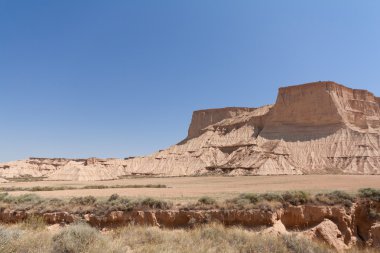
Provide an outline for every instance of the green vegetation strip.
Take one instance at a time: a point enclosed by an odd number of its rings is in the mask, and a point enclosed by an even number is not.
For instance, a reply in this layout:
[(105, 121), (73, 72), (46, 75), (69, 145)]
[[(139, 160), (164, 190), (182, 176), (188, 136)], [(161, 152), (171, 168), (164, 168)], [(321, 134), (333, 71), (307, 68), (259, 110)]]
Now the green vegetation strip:
[(113, 211), (130, 211), (136, 209), (140, 210), (143, 209), (155, 209), (166, 210), (172, 208), (173, 204), (170, 202), (162, 200), (158, 200), (150, 197), (138, 199), (132, 199), (120, 196), (117, 194), (112, 194), (108, 199), (96, 198), (92, 196), (76, 197), (69, 199), (47, 198), (43, 198), (35, 194), (30, 193), (17, 196), (10, 195), (6, 192), (4, 193), (0, 193), (0, 210), (4, 210), (4, 208), (20, 211), (37, 211), (42, 213), (46, 212), (67, 211), (78, 214), (92, 212), (96, 214), (104, 214)]
[[(181, 210), (208, 210), (212, 209), (225, 210), (244, 210), (257, 209), (265, 211), (273, 211), (288, 206), (309, 205), (340, 206), (349, 208), (352, 205), (361, 201), (368, 201), (380, 202), (380, 190), (367, 188), (359, 190), (358, 194), (352, 195), (339, 191), (311, 195), (302, 191), (295, 191), (280, 193), (267, 193), (261, 194), (247, 193), (241, 194), (234, 198), (223, 201), (219, 201), (207, 196), (200, 198), (196, 203), (184, 203), (186, 204), (175, 203), (176, 205), (169, 201), (151, 198), (150, 197), (135, 199), (113, 194), (108, 198), (96, 198), (92, 196), (74, 197), (70, 199), (44, 198), (32, 193), (15, 196), (11, 195), (6, 192), (0, 194), (0, 210), (5, 209), (25, 211), (49, 212), (62, 211), (67, 211), (73, 213), (87, 213), (92, 212), (96, 214), (104, 214), (113, 211), (125, 211), (149, 209), (167, 210), (173, 208)], [(380, 218), (380, 214), (374, 208), (369, 214), (371, 217)]]
[[(369, 188), (359, 189), (358, 194), (351, 194), (341, 191), (335, 191), (327, 193), (320, 193), (313, 195), (303, 191), (289, 191), (281, 193), (265, 193), (261, 194), (251, 193), (243, 193), (236, 197), (223, 202), (219, 202), (211, 197), (207, 196), (202, 197), (195, 203), (189, 205), (184, 209), (258, 209), (270, 211), (273, 211), (279, 208), (291, 205), (296, 206), (309, 204), (310, 205), (325, 205), (330, 206), (337, 205), (349, 208), (356, 202), (363, 199), (380, 202), (380, 190)], [(380, 214), (372, 213), (371, 216), (380, 217)]]
[(15, 191), (33, 191), (31, 192), (40, 191), (54, 191), (65, 190), (96, 189), (105, 189), (126, 188), (167, 188), (167, 186), (162, 184), (148, 184), (146, 185), (89, 185), (81, 187), (65, 186), (45, 186), (23, 187), (0, 187), (0, 191), (8, 192)]

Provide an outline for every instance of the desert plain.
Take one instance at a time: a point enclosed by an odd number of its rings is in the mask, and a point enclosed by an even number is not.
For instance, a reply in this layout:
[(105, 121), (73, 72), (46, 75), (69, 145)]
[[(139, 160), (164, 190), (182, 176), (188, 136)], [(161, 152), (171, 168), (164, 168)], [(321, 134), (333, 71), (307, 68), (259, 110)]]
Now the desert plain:
[(135, 198), (152, 197), (181, 203), (190, 201), (195, 201), (204, 196), (208, 196), (220, 200), (224, 200), (238, 195), (242, 193), (259, 193), (292, 191), (301, 190), (312, 194), (328, 192), (339, 190), (350, 193), (354, 193), (363, 188), (380, 188), (380, 175), (282, 175), (280, 176), (217, 176), (195, 177), (163, 177), (159, 178), (139, 177), (105, 181), (45, 181), (23, 182), (8, 182), (0, 185), (2, 187), (22, 187), (22, 188), (39, 186), (46, 187), (58, 186), (80, 188), (87, 186), (138, 185), (162, 185), (166, 188), (149, 188), (145, 187), (139, 188), (78, 189), (66, 190), (42, 191), (31, 192), (23, 191), (13, 191), (9, 193), (15, 195), (19, 195), (27, 193), (33, 193), (42, 197), (55, 198), (67, 198), (84, 196), (107, 197), (115, 193), (127, 197)]

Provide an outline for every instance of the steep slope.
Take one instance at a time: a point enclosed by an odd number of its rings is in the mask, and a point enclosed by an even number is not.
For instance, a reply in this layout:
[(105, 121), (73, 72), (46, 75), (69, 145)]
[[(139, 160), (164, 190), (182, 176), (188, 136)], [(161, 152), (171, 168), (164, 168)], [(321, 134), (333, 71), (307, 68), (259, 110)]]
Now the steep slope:
[[(194, 111), (186, 139), (177, 144), (146, 157), (136, 157), (128, 159), (95, 159), (92, 163), (87, 160), (75, 160), (76, 166), (67, 159), (55, 160), (36, 159), (0, 164), (0, 177), (16, 177), (22, 175), (43, 176), (56, 180), (101, 180), (115, 178), (119, 176), (136, 174), (147, 175), (167, 175), (171, 176), (220, 174), (237, 175), (267, 175), (316, 173), (321, 174), (331, 173), (338, 174), (380, 174), (380, 99), (368, 91), (352, 89), (333, 82), (317, 82), (280, 88), (276, 103), (258, 108), (248, 108), (234, 107)], [(87, 173), (93, 175), (88, 177), (80, 176)]]
[[(228, 113), (228, 108), (208, 111), (201, 111), (203, 115), (207, 115), (205, 123), (201, 122), (202, 118), (197, 115), (192, 117), (197, 122), (192, 122), (189, 132), (189, 136), (182, 142), (168, 149), (144, 158), (134, 159), (125, 167), (129, 171), (150, 173), (175, 174), (207, 174), (220, 173), (236, 175), (241, 174), (265, 175), (272, 174), (329, 173), (368, 174), (380, 174), (380, 141), (379, 128), (380, 118), (379, 99), (368, 91), (351, 89), (332, 82), (318, 82), (307, 84), (280, 88), (275, 105), (243, 111), (234, 116)], [(225, 118), (218, 117), (219, 122), (210, 125), (210, 120), (215, 112), (219, 112), (224, 109)], [(198, 126), (195, 135), (194, 126)]]

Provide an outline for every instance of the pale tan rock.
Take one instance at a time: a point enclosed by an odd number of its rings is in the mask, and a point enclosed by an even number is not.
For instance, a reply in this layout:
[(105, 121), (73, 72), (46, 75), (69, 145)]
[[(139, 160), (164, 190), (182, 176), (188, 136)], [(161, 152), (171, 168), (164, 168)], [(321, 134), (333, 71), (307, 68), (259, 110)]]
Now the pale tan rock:
[(316, 239), (322, 241), (335, 248), (338, 252), (342, 252), (347, 249), (349, 248), (344, 242), (343, 237), (340, 230), (339, 230), (337, 225), (329, 219), (325, 219), (324, 221), (319, 224), (315, 227), (307, 231), (303, 232), (303, 235), (312, 239)]
[(282, 220), (277, 220), (273, 225), (273, 226), (267, 228), (260, 232), (263, 234), (271, 235), (275, 236), (286, 235), (290, 234), (286, 229), (286, 228), (282, 222), (280, 221)]
[[(35, 177), (44, 176), (51, 180), (105, 180), (114, 179), (120, 176), (137, 174), (159, 176), (206, 175), (218, 174), (235, 175), (327, 174), (380, 174), (380, 99), (368, 91), (351, 89), (332, 82), (317, 82), (300, 85), (280, 88), (276, 103), (258, 108), (227, 108), (204, 110), (194, 112), (186, 139), (175, 145), (145, 157), (136, 157), (128, 159), (57, 159), (33, 158), (26, 160), (0, 164), (0, 177), (6, 178), (29, 175)], [(78, 163), (74, 166), (67, 166), (72, 162)]]
[(203, 131), (206, 127), (214, 124), (226, 119), (238, 116), (246, 112), (249, 112), (255, 110), (254, 108), (229, 107), (227, 108), (210, 109), (204, 110), (194, 111), (192, 117), (191, 123), (188, 132), (188, 137), (193, 138), (199, 136)]
[(46, 180), (50, 180), (81, 181), (88, 181), (111, 180), (119, 178), (110, 170), (105, 167), (100, 165), (96, 166), (92, 164), (88, 165), (83, 164), (78, 162), (70, 161), (66, 165), (50, 174)]

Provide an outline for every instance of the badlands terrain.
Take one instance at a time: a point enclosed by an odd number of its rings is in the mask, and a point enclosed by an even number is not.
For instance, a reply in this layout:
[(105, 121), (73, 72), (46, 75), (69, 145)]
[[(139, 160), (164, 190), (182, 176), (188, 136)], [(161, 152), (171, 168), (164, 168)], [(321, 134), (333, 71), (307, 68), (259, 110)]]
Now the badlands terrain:
[(119, 159), (104, 159), (32, 158), (0, 164), (0, 252), (213, 252), (378, 252), (380, 248), (380, 166), (380, 99), (368, 91), (351, 89), (333, 82), (317, 82), (280, 88), (275, 104), (256, 108), (226, 108), (194, 111), (186, 139), (177, 144), (148, 156)]
[(194, 111), (187, 137), (177, 144), (145, 157), (133, 157), (122, 159), (96, 159), (33, 158), (0, 164), (0, 178), (34, 177), (42, 177), (46, 180), (63, 180), (80, 181), (109, 180), (132, 175), (166, 176), (223, 175), (289, 175), (312, 174), (358, 174), (363, 175), (380, 174), (380, 98), (365, 90), (351, 89), (333, 82), (317, 82), (300, 85), (280, 88), (275, 104), (256, 108), (225, 108)]

